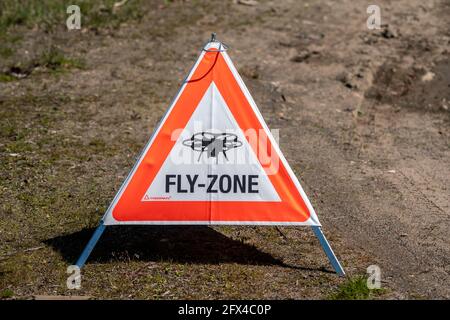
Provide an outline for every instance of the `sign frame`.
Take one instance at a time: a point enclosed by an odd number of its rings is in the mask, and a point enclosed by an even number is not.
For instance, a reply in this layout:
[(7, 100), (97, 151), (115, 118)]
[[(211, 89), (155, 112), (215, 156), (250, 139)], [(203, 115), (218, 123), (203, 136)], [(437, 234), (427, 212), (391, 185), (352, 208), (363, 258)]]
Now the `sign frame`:
[[(108, 214), (112, 214), (111, 211), (121, 196), (129, 181), (135, 172), (139, 165), (141, 160), (148, 150), (152, 143), (155, 136), (174, 106), (176, 101), (185, 87), (196, 68), (202, 59), (200, 59), (205, 52), (211, 52), (210, 48), (210, 44), (217, 46), (218, 50), (212, 50), (219, 53), (226, 51), (228, 47), (215, 39), (215, 34), (213, 34), (210, 41), (205, 44), (199, 57), (190, 70), (187, 76), (180, 87), (171, 104), (164, 115), (140, 154), (139, 159), (134, 165), (128, 176), (117, 193), (88, 243), (84, 249), (76, 263), (79, 268), (83, 267), (103, 233), (106, 227), (105, 220)], [(345, 272), (322, 231), (320, 223), (317, 221), (316, 225), (310, 225), (315, 235), (318, 239), (331, 264), (338, 275), (345, 276)], [(173, 223), (163, 223), (166, 224), (178, 224), (176, 225), (189, 224), (216, 225), (223, 224), (246, 225), (301, 225), (301, 223), (282, 223), (276, 222), (270, 223), (257, 223), (247, 222), (239, 223), (239, 221), (228, 223), (201, 223), (180, 223), (176, 221)], [(317, 219), (317, 217), (306, 195), (300, 185), (298, 189), (304, 202)], [(279, 149), (276, 150), (281, 160), (287, 163)], [(163, 224), (157, 221), (151, 224)], [(261, 118), (263, 116), (256, 114)], [(268, 130), (266, 125), (264, 129)], [(276, 143), (274, 147), (278, 148)], [(140, 224), (138, 223), (130, 223), (133, 224)], [(265, 125), (264, 121), (261, 123)], [(250, 97), (252, 96), (247, 92)], [(244, 84), (244, 89), (246, 88)]]

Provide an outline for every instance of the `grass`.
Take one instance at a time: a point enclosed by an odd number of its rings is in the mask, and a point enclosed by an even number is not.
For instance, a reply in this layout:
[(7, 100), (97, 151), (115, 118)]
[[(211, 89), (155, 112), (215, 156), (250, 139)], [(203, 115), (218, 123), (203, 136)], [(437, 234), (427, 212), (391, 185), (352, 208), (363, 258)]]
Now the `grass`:
[(22, 65), (16, 65), (9, 68), (9, 71), (0, 73), (0, 82), (7, 82), (14, 81), (27, 76), (33, 72), (35, 68), (41, 67), (50, 73), (59, 74), (71, 69), (85, 69), (86, 67), (85, 61), (81, 59), (66, 56), (61, 50), (54, 46), (52, 46), (47, 50), (43, 51), (37, 58)]
[(62, 15), (58, 12), (64, 12), (64, 5), (62, 1), (44, 0), (3, 0), (0, 4), (0, 32), (6, 32), (10, 27), (18, 25), (24, 25), (28, 27), (32, 27), (37, 24), (51, 25), (57, 17)]
[(0, 73), (0, 82), (8, 82), (16, 80), (16, 78), (8, 74), (2, 73)]
[[(10, 58), (14, 56), (16, 52), (15, 44), (20, 42), (23, 39), (22, 35), (17, 35), (5, 34), (0, 32), (0, 58), (6, 59)], [(1, 16), (1, 11), (0, 14)]]
[(68, 69), (74, 68), (83, 69), (85, 68), (85, 64), (83, 60), (79, 59), (72, 58), (65, 56), (63, 52), (55, 47), (51, 47), (48, 51), (45, 51), (37, 62), (37, 65), (42, 66), (50, 70), (57, 71), (62, 71)]
[(7, 289), (3, 290), (0, 294), (0, 299), (5, 299), (12, 298), (14, 296), (14, 292), (10, 289)]
[(6, 33), (11, 27), (18, 26), (24, 26), (30, 28), (37, 26), (45, 30), (51, 30), (56, 26), (65, 26), (66, 19), (69, 15), (65, 12), (68, 6), (74, 4), (80, 7), (82, 22), (82, 26), (93, 27), (112, 26), (114, 27), (127, 20), (132, 19), (139, 19), (143, 16), (141, 4), (142, 0), (131, 0), (121, 7), (116, 9), (114, 7), (115, 0), (103, 0), (99, 1), (89, 0), (76, 0), (72, 1), (50, 0), (2, 0), (0, 3), (0, 33)]
[(5, 46), (4, 47), (0, 47), (0, 56), (4, 58), (8, 58), (12, 56), (14, 54), (14, 50), (12, 48)]
[(356, 276), (358, 277), (349, 278), (346, 282), (339, 286), (338, 290), (330, 295), (329, 299), (336, 300), (365, 300), (374, 298), (380, 295), (385, 292), (385, 289), (369, 289), (367, 286), (367, 278), (363, 276)]
[[(66, 21), (69, 15), (66, 11), (68, 6), (74, 4), (80, 7), (82, 28), (117, 28), (122, 23), (129, 20), (140, 20), (145, 12), (142, 5), (143, 0), (130, 0), (120, 7), (113, 7), (117, 0), (76, 0), (72, 1), (66, 0), (0, 0), (0, 58), (6, 60), (14, 57), (20, 50), (18, 44), (22, 39), (23, 29), (37, 29), (49, 33), (66, 28)], [(19, 64), (16, 69), (17, 62), (12, 60), (2, 69), (11, 70), (0, 72), (0, 83), (15, 81), (30, 74), (35, 67), (42, 66), (52, 73), (57, 73), (74, 68), (82, 69), (86, 66), (82, 60), (67, 57), (59, 50), (53, 47), (32, 61), (26, 62), (24, 67)]]

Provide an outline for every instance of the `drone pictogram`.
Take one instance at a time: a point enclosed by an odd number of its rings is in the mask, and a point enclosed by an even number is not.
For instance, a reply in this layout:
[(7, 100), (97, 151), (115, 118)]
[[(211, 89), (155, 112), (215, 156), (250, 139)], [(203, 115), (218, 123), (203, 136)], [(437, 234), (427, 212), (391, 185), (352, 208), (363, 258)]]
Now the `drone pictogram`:
[(199, 162), (203, 152), (206, 152), (208, 158), (215, 157), (218, 162), (218, 155), (222, 152), (227, 161), (228, 159), (226, 152), (232, 149), (242, 146), (242, 142), (238, 140), (237, 135), (230, 133), (220, 133), (200, 132), (192, 135), (192, 137), (183, 141), (183, 145), (188, 147), (195, 151), (201, 152), (198, 158)]

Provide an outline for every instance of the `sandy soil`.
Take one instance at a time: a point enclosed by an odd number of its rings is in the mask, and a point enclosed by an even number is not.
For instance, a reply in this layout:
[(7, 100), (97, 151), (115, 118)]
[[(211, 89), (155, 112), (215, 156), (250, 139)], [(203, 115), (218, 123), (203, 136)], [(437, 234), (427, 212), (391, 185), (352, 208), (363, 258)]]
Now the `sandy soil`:
[[(228, 1), (177, 1), (164, 4), (158, 1), (149, 2), (140, 21), (128, 21), (113, 29), (103, 28), (68, 32), (62, 28), (48, 35), (37, 29), (26, 31), (17, 59), (29, 59), (51, 45), (86, 62), (86, 67), (56, 75), (36, 69), (19, 81), (0, 83), (0, 110), (2, 129), (0, 140), (0, 288), (10, 288), (18, 298), (46, 294), (72, 294), (65, 287), (67, 265), (75, 260), (134, 161), (211, 32), (217, 32), (218, 38), (230, 46), (229, 53), (271, 128), (280, 129), (280, 146), (303, 185), (320, 218), (330, 242), (350, 275), (364, 274), (370, 264), (380, 265), (385, 291), (381, 298), (450, 298), (450, 220), (450, 112), (450, 4), (445, 1), (381, 1), (383, 29), (370, 31), (366, 27), (366, 2), (362, 1), (260, 1), (250, 6)], [(95, 297), (130, 298), (326, 298), (344, 281), (334, 274), (311, 231), (304, 228), (241, 227), (135, 228), (108, 229), (83, 273), (83, 288), (75, 294)]]

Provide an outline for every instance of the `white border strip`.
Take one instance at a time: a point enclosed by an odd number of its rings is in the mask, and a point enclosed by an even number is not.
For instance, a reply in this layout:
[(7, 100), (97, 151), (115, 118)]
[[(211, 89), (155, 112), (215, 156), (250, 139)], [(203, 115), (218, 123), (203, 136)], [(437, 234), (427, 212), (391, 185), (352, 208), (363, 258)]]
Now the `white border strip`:
[(302, 222), (286, 222), (256, 221), (194, 221), (189, 221), (185, 220), (179, 221), (166, 221), (168, 220), (160, 221), (119, 221), (111, 225), (203, 225), (207, 226), (216, 225), (247, 225), (270, 226), (278, 225), (287, 226), (311, 226), (310, 219), (306, 221)]

